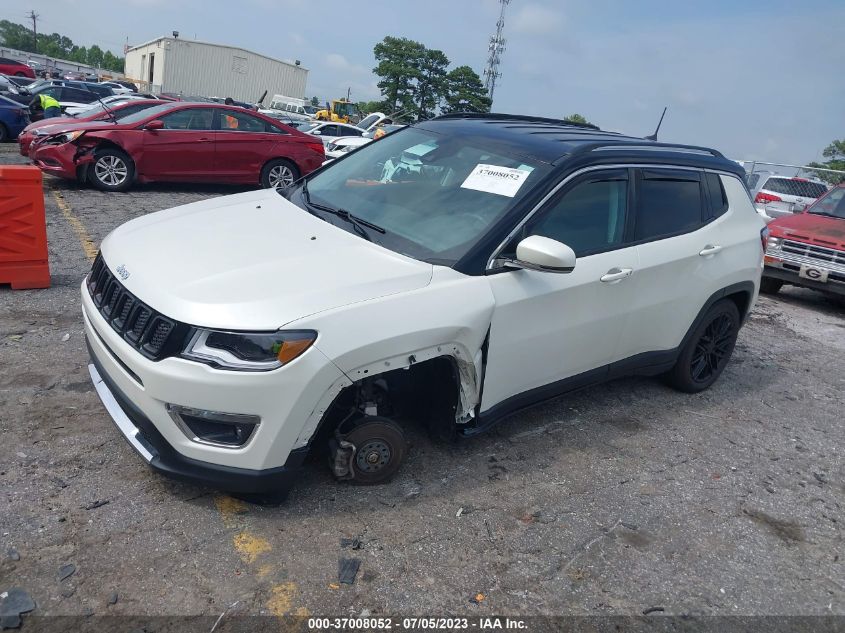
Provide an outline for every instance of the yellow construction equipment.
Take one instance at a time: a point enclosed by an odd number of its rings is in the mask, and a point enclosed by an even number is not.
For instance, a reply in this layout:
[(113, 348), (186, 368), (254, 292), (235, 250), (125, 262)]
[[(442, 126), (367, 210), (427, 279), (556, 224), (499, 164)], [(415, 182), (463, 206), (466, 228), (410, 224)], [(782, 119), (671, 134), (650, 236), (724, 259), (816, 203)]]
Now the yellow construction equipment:
[(356, 123), (360, 121), (360, 112), (356, 104), (344, 99), (338, 99), (326, 103), (326, 108), (319, 110), (315, 115), (315, 119), (323, 121), (327, 121), (347, 123)]

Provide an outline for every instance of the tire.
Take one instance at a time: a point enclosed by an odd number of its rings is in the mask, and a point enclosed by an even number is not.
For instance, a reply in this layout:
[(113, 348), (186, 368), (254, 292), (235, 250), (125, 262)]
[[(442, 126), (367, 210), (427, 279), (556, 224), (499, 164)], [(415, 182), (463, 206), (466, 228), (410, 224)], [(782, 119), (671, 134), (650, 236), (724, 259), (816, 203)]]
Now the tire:
[(694, 393), (707, 389), (717, 380), (727, 364), (733, 352), (740, 326), (740, 315), (736, 306), (731, 300), (722, 300), (711, 306), (682, 349), (674, 367), (666, 375), (667, 380), (671, 386), (680, 391)]
[(766, 277), (762, 277), (760, 284), (760, 292), (766, 294), (776, 294), (781, 288), (785, 284), (782, 280)]
[(4, 124), (0, 123), (0, 143), (7, 141), (9, 138), (9, 134), (7, 129)]
[(300, 176), (299, 171), (293, 163), (285, 159), (274, 159), (265, 164), (260, 176), (260, 185), (264, 188), (274, 188), (278, 190), (282, 190), (291, 186)]
[(356, 446), (351, 462), (354, 475), (352, 482), (361, 485), (375, 485), (387, 482), (397, 473), (407, 452), (407, 441), (403, 430), (398, 424), (387, 418), (374, 416), (365, 418), (342, 438)]
[(87, 171), (87, 178), (95, 188), (104, 191), (113, 191), (122, 192), (130, 188), (134, 180), (135, 174), (135, 166), (129, 155), (121, 150), (113, 148), (105, 148), (95, 152), (94, 159)]

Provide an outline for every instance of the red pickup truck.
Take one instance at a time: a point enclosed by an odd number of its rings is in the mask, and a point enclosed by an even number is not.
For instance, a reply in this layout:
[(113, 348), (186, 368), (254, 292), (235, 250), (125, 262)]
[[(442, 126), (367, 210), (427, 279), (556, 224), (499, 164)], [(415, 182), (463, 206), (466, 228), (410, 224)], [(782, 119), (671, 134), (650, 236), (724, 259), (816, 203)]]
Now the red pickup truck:
[(761, 292), (776, 293), (785, 283), (821, 291), (838, 304), (845, 306), (845, 182), (827, 192), (802, 212), (776, 219), (767, 225), (770, 232), (764, 260), (765, 264), (761, 286)]

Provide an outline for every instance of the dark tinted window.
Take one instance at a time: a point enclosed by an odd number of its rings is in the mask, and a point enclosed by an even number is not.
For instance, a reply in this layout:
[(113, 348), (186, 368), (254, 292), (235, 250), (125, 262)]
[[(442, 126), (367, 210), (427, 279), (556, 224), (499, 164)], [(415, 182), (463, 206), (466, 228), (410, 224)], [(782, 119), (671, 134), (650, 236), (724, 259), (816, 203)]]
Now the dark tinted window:
[(768, 179), (763, 188), (768, 191), (781, 194), (812, 198), (816, 198), (828, 191), (824, 184), (801, 179), (791, 178), (772, 177)]
[(224, 110), (220, 112), (221, 117), (220, 122), (220, 129), (226, 131), (251, 132), (265, 132), (265, 122), (243, 111), (231, 110)]
[(62, 100), (81, 103), (90, 103), (97, 100), (97, 95), (90, 91), (67, 87), (61, 87), (62, 95)]
[(645, 170), (640, 184), (637, 213), (635, 225), (635, 240), (640, 241), (668, 235), (677, 234), (692, 230), (702, 224), (702, 209), (700, 185), (697, 173), (653, 170)]
[(213, 130), (213, 115), (214, 111), (210, 108), (187, 108), (164, 115), (160, 118), (164, 123), (164, 129), (177, 130)]
[(712, 217), (719, 217), (727, 211), (728, 207), (728, 202), (726, 193), (719, 175), (712, 173), (705, 173), (705, 180), (709, 194), (712, 213)]
[(571, 247), (578, 256), (608, 250), (622, 243), (627, 203), (627, 173), (622, 170), (595, 175), (575, 185), (549, 206), (536, 220), (531, 222), (525, 235), (540, 235), (557, 240)]

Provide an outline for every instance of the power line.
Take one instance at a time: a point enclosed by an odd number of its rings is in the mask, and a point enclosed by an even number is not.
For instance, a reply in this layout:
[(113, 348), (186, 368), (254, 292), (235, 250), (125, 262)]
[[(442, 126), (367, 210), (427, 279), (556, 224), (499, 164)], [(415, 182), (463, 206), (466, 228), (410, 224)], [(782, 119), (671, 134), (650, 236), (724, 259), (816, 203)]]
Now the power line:
[(506, 41), (503, 35), (505, 10), (511, 0), (498, 0), (501, 5), (499, 18), (496, 24), (497, 29), (495, 35), (490, 38), (488, 49), (489, 53), (486, 67), (483, 72), (485, 83), (485, 88), (492, 104), (493, 97), (497, 79), (502, 76), (498, 69), (501, 61), (501, 55), (505, 49)]
[(32, 9), (27, 17), (32, 20), (33, 28), (33, 52), (37, 53), (38, 46), (37, 35), (37, 21), (40, 16)]

